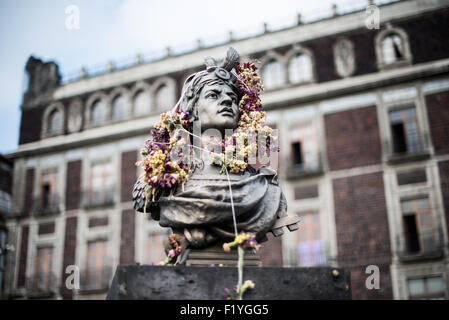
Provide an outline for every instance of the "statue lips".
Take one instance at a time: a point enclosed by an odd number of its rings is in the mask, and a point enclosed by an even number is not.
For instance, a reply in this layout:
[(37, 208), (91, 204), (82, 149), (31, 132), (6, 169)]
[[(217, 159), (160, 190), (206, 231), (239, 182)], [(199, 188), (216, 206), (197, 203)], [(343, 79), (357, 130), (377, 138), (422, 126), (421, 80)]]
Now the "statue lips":
[(224, 116), (228, 116), (233, 118), (234, 116), (234, 112), (232, 108), (233, 107), (226, 106), (222, 108), (218, 111), (218, 114), (222, 114)]

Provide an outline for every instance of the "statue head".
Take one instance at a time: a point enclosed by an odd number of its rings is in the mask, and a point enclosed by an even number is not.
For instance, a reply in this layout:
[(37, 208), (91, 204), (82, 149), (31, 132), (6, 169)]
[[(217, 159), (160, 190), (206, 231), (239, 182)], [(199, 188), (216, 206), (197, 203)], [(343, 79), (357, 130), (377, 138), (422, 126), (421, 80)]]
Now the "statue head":
[(183, 86), (181, 97), (174, 109), (178, 111), (188, 112), (192, 120), (197, 120), (201, 121), (201, 130), (203, 131), (212, 128), (222, 131), (226, 129), (234, 129), (237, 127), (240, 115), (238, 105), (241, 98), (241, 94), (236, 84), (237, 78), (232, 69), (238, 59), (238, 55), (230, 60), (227, 58), (221, 67), (214, 65), (210, 65), (204, 70), (191, 75), (186, 80)]

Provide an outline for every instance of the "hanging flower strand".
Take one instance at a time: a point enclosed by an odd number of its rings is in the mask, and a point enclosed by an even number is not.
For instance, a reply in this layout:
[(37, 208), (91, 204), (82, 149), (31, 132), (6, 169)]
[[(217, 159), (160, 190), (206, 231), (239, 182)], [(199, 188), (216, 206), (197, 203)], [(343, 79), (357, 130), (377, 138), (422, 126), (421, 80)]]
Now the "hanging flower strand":
[[(223, 248), (225, 252), (230, 252), (232, 248), (237, 248), (238, 252), (238, 284), (234, 287), (234, 291), (237, 295), (239, 300), (242, 300), (244, 293), (249, 289), (253, 289), (256, 285), (250, 280), (246, 280), (243, 284), (243, 272), (244, 258), (245, 250), (260, 250), (261, 245), (257, 243), (255, 234), (249, 233), (241, 232), (234, 240), (233, 242), (223, 244)], [(234, 298), (229, 289), (225, 287), (225, 298), (230, 300)]]

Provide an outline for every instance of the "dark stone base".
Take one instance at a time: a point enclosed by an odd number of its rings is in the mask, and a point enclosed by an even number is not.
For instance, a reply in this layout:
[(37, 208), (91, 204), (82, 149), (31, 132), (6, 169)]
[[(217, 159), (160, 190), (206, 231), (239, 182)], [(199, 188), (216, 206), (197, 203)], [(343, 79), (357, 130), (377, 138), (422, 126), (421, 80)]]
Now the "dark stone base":
[[(160, 300), (223, 300), (225, 295), (224, 287), (231, 289), (236, 285), (238, 275), (237, 268), (233, 267), (153, 266), (136, 266), (118, 266), (106, 299), (111, 300), (143, 299)], [(247, 291), (244, 295), (244, 300), (283, 300), (316, 299), (326, 300), (333, 299), (351, 299), (350, 280), (350, 273), (341, 268), (319, 267), (304, 268), (256, 267), (244, 267), (243, 280), (252, 280), (255, 284), (255, 288)]]

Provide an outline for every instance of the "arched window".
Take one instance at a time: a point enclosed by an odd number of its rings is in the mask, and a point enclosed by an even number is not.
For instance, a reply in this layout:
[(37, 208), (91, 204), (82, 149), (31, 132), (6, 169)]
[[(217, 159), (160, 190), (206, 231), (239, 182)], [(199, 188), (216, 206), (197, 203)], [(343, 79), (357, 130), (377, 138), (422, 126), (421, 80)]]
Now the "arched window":
[(392, 64), (401, 60), (405, 59), (405, 50), (403, 41), (401, 37), (397, 34), (393, 33), (384, 37), (381, 43), (381, 47), (383, 59), (383, 64)]
[(271, 59), (263, 66), (261, 76), (262, 74), (262, 78), (263, 84), (265, 89), (271, 89), (281, 87), (285, 82), (284, 71), (283, 66), (281, 62), (275, 59)]
[(91, 113), (90, 122), (93, 125), (97, 125), (101, 124), (105, 122), (107, 117), (107, 106), (106, 102), (102, 99), (97, 99), (92, 105), (91, 109)]
[(63, 116), (61, 111), (57, 109), (54, 109), (50, 114), (48, 118), (48, 133), (51, 134), (55, 134), (60, 133), (63, 129)]
[(128, 100), (123, 94), (119, 94), (113, 99), (112, 106), (112, 119), (115, 120), (120, 120), (126, 118), (127, 114), (127, 110)]
[(377, 62), (379, 69), (388, 69), (407, 65), (411, 64), (412, 60), (411, 52), (410, 50), (407, 33), (403, 29), (387, 25), (386, 29), (383, 30), (378, 33), (375, 39)]
[(159, 110), (163, 110), (168, 109), (174, 106), (175, 102), (174, 99), (174, 95), (171, 89), (168, 85), (164, 84), (160, 86), (156, 92), (155, 101), (156, 99), (156, 109)]
[(135, 94), (134, 99), (134, 114), (137, 115), (144, 115), (149, 113), (151, 109), (151, 99), (150, 94), (147, 90), (141, 89)]
[(312, 61), (311, 57), (305, 53), (297, 53), (290, 58), (288, 66), (288, 73), (290, 82), (295, 84), (300, 83), (309, 82), (313, 80)]

